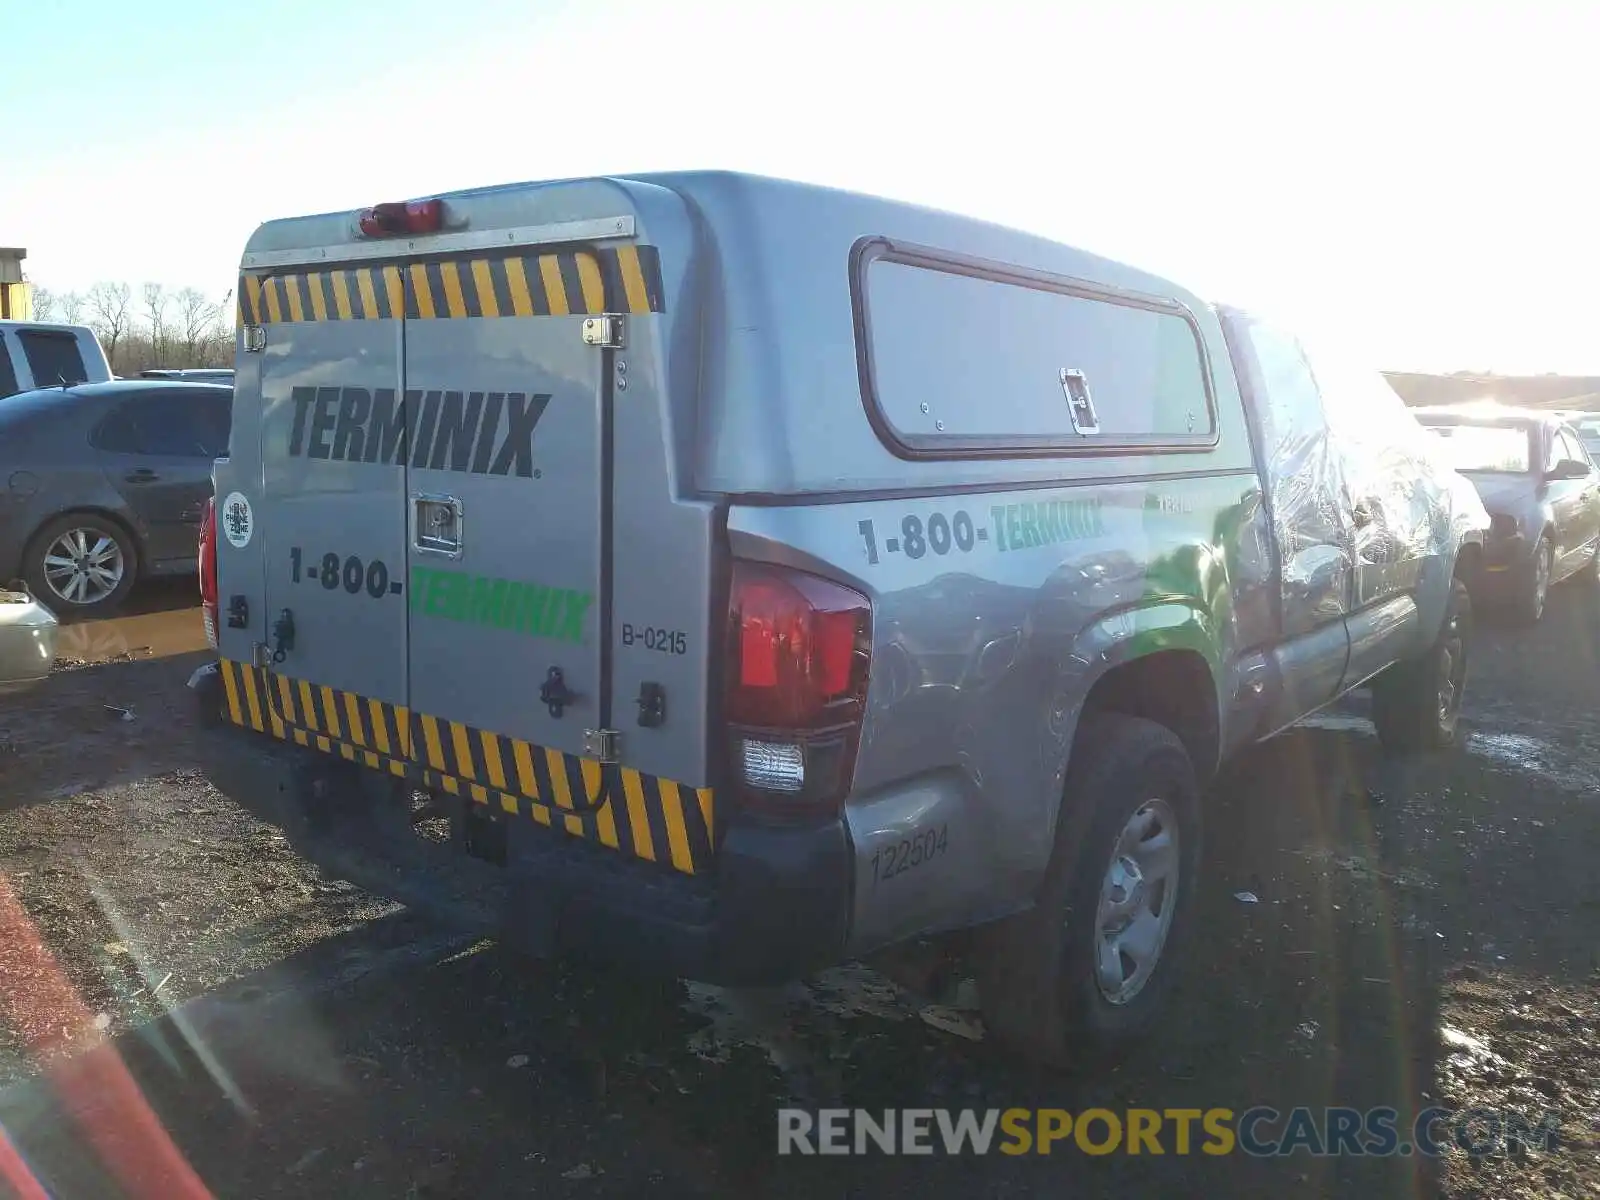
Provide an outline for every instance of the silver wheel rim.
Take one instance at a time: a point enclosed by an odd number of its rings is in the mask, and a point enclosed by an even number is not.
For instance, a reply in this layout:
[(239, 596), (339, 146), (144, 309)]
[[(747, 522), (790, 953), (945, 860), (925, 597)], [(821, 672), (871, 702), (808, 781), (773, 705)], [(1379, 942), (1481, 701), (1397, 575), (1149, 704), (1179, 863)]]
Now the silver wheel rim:
[(1440, 674), (1438, 692), (1438, 711), (1441, 727), (1448, 727), (1453, 720), (1461, 702), (1466, 662), (1465, 643), (1460, 615), (1453, 612), (1447, 625), (1441, 649)]
[(92, 528), (80, 528), (65, 531), (47, 547), (43, 562), (45, 581), (55, 597), (71, 605), (84, 606), (100, 602), (114, 593), (124, 578), (126, 567), (124, 554), (115, 539)]
[(1180, 870), (1178, 825), (1173, 808), (1163, 799), (1150, 799), (1134, 812), (1119, 835), (1102, 882), (1095, 925), (1095, 979), (1102, 996), (1113, 1005), (1129, 1004), (1143, 989), (1156, 971), (1176, 910)]

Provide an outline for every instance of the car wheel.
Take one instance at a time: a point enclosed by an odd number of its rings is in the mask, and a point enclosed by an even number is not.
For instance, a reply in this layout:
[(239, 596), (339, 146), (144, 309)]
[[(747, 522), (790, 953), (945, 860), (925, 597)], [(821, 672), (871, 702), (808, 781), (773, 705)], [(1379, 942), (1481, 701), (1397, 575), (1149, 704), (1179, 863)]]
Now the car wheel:
[(89, 513), (66, 514), (46, 524), (33, 538), (25, 557), (25, 577), (36, 597), (59, 615), (102, 615), (118, 608), (136, 581), (138, 560), (133, 540), (123, 528), (108, 519)]
[(1470, 656), (1473, 613), (1467, 587), (1457, 579), (1453, 584), (1443, 624), (1430, 650), (1420, 659), (1392, 666), (1372, 684), (1372, 714), (1379, 738), (1386, 749), (1396, 753), (1431, 752), (1455, 745)]
[(983, 930), (979, 945), (978, 988), (987, 1031), (1005, 1048), (1030, 1061), (1058, 1069), (1096, 1066), (1119, 1058), (1151, 1028), (1174, 981), (1190, 931), (1201, 834), (1198, 789), (1190, 760), (1178, 736), (1160, 724), (1139, 718), (1111, 714), (1084, 718), (1070, 763), (1052, 860), (1033, 909)]
[(1542, 537), (1530, 562), (1520, 593), (1513, 604), (1514, 616), (1524, 624), (1535, 624), (1542, 618), (1553, 571), (1553, 547), (1548, 537)]

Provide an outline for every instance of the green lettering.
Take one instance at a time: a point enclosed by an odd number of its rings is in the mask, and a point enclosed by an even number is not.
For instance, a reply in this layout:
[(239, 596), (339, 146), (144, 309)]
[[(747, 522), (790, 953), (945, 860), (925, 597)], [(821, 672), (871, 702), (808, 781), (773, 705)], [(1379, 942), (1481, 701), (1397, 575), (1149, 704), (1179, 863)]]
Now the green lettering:
[(1021, 528), (1019, 520), (1019, 505), (1013, 504), (1006, 507), (1007, 530), (1009, 543), (1011, 548), (1020, 548), (1026, 545), (1022, 539)]
[(440, 570), (434, 570), (429, 573), (425, 612), (429, 617), (451, 617), (452, 584), (455, 578), (452, 573)]
[(524, 585), (514, 581), (508, 581), (504, 593), (494, 614), (493, 623), (497, 628), (504, 629), (515, 628)]
[(1035, 505), (1029, 501), (1019, 506), (1024, 543), (1032, 548), (1043, 544), (1037, 522), (1037, 516)]
[(994, 524), (994, 534), (997, 547), (1002, 552), (1008, 549), (1005, 534), (1005, 506), (992, 506), (991, 511)]
[(426, 590), (434, 573), (431, 569), (418, 566), (412, 566), (410, 576), (410, 607), (414, 613), (424, 610)]
[(572, 593), (563, 589), (551, 588), (544, 609), (541, 622), (535, 631), (538, 636), (547, 637), (555, 637), (558, 624), (560, 620), (564, 605), (570, 601)]
[(479, 576), (472, 579), (471, 592), (471, 620), (475, 623), (483, 625), (494, 625), (505, 599), (508, 581)]
[(1041, 525), (1046, 544), (1055, 543), (1065, 540), (1070, 536), (1063, 527), (1063, 512), (1066, 502), (1058, 500), (1052, 500), (1041, 504)]
[(550, 589), (543, 585), (524, 585), (519, 601), (516, 623), (516, 628), (523, 633), (536, 635), (540, 633), (546, 607), (549, 599)]
[(561, 639), (577, 643), (582, 640), (584, 618), (592, 601), (591, 594), (568, 591), (565, 595), (565, 607), (561, 627), (556, 636)]
[(442, 615), (454, 620), (465, 621), (470, 620), (471, 584), (471, 577), (457, 572), (440, 572), (442, 587), (436, 582), (435, 589), (443, 592), (442, 604), (443, 608)]
[(581, 644), (585, 621), (594, 599), (589, 593), (439, 569), (413, 567), (411, 571), (412, 609), (430, 616), (469, 622), (481, 626), (515, 630), (527, 635), (549, 637)]

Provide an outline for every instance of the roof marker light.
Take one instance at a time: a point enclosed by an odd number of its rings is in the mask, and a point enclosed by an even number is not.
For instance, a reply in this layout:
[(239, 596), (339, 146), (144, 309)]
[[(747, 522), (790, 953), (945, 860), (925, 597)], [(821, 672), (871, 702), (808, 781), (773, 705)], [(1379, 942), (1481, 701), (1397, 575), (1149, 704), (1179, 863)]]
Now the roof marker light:
[(443, 225), (443, 202), (439, 198), (406, 202), (378, 204), (361, 212), (358, 221), (361, 233), (368, 237), (384, 237), (433, 233), (439, 232)]

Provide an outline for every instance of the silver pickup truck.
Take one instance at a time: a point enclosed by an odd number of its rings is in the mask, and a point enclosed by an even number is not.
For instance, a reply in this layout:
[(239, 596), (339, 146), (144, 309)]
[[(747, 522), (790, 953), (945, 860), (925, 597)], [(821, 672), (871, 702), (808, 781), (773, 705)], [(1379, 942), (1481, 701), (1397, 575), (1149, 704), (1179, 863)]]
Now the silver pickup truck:
[(932, 210), (766, 179), (707, 173), (511, 185), (262, 225), (243, 253), (231, 455), (215, 464), (215, 507), (201, 545), (202, 592), (220, 659), (198, 690), (219, 721), (207, 763), (219, 786), (286, 828), (307, 853), (399, 898), (488, 919), (527, 950), (584, 952), (713, 982), (770, 984), (926, 935), (967, 931), (990, 1032), (1036, 1059), (1056, 1063), (1116, 1052), (1149, 1024), (1188, 940), (1208, 780), (1227, 757), (1368, 682), (1380, 736), (1395, 749), (1436, 750), (1453, 740), (1470, 643), (1470, 607), (1455, 575), (1488, 519), (1378, 375), (1311, 363), (1294, 337), (1161, 279), (1053, 242)]

